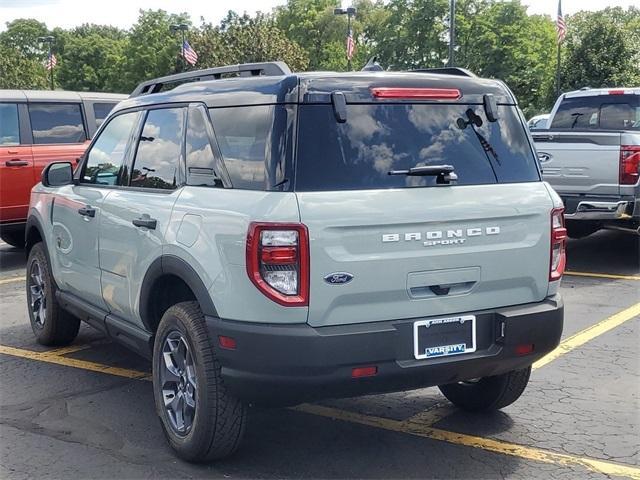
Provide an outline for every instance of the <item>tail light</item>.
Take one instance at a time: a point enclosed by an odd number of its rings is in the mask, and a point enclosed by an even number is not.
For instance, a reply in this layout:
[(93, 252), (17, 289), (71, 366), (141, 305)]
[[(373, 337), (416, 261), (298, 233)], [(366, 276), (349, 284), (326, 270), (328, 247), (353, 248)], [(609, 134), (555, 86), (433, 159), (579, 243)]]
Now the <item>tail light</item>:
[(264, 295), (281, 305), (288, 306), (308, 306), (309, 290), (309, 251), (308, 232), (306, 226), (302, 224), (264, 223), (251, 223), (248, 232), (246, 248), (246, 266), (249, 277), (254, 284)]
[(622, 145), (620, 148), (619, 175), (619, 183), (622, 185), (635, 185), (638, 181), (640, 174), (640, 146), (634, 145)]
[(549, 281), (555, 281), (561, 279), (565, 269), (566, 263), (566, 246), (567, 232), (564, 223), (564, 208), (556, 208), (551, 211), (551, 239), (550, 262), (550, 270)]

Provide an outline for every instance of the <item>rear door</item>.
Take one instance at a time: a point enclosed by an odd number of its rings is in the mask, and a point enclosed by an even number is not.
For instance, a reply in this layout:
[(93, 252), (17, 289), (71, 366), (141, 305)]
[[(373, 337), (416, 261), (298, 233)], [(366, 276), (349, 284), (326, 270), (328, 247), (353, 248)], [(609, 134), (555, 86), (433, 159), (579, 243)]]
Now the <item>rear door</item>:
[[(345, 123), (337, 123), (331, 105), (301, 105), (299, 111), (299, 131), (296, 184), (301, 220), (309, 228), (311, 265), (309, 324), (319, 326), (444, 315), (539, 301), (548, 295), (551, 198), (540, 178), (534, 154), (515, 106), (500, 105), (498, 121), (489, 123), (481, 105), (443, 104), (347, 104)], [(445, 164), (454, 166), (458, 184), (438, 184), (434, 176), (389, 175), (389, 171)]]
[(145, 275), (153, 261), (161, 256), (167, 230), (173, 206), (181, 191), (182, 178), (184, 122), (186, 115), (186, 107), (157, 108), (146, 112), (143, 126), (135, 142), (134, 156), (128, 183), (122, 188), (113, 191), (105, 203), (100, 236), (100, 265), (102, 273), (102, 296), (110, 311), (118, 317), (137, 322), (140, 327), (145, 327), (140, 319), (138, 302), (140, 290)]
[(623, 131), (640, 131), (640, 95), (628, 94), (620, 94), (620, 90), (612, 90), (610, 94), (586, 95), (563, 98), (552, 120), (549, 131), (534, 132), (533, 136), (542, 165), (544, 179), (550, 182), (557, 191), (563, 194), (620, 195), (619, 178), (620, 146)]
[(27, 215), (31, 189), (36, 182), (34, 173), (32, 147), (25, 137), (25, 132), (20, 130), (20, 111), (25, 104), (11, 103), (0, 103), (0, 222), (5, 223), (24, 221)]
[(64, 103), (30, 102), (28, 106), (30, 121), (33, 137), (34, 170), (36, 177), (40, 176), (42, 170), (50, 163), (58, 161), (69, 161), (75, 167), (88, 145), (88, 138), (87, 129), (80, 102)]

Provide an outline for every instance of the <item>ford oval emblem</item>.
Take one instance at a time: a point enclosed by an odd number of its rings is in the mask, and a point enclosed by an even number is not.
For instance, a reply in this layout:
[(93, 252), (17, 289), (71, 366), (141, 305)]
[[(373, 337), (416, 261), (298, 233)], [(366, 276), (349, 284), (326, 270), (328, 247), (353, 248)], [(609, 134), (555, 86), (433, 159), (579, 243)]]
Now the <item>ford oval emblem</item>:
[(324, 281), (329, 284), (333, 285), (337, 285), (344, 284), (348, 283), (354, 278), (352, 274), (345, 272), (338, 272), (332, 273), (324, 277)]
[(538, 152), (538, 156), (540, 163), (547, 163), (551, 161), (553, 157), (552, 156), (551, 154), (544, 152)]

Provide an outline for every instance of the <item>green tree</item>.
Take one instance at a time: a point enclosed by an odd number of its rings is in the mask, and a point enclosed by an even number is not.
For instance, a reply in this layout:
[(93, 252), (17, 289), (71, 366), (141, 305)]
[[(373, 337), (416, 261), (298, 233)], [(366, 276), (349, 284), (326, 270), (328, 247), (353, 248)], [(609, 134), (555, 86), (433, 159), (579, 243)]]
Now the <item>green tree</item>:
[(47, 87), (47, 73), (44, 67), (44, 63), (47, 54), (38, 41), (38, 37), (47, 35), (49, 32), (46, 25), (33, 19), (18, 19), (6, 23), (6, 30), (0, 33), (0, 88), (38, 89)]
[(121, 92), (125, 91), (121, 79), (127, 41), (125, 32), (116, 28), (96, 25), (83, 25), (72, 30), (58, 35), (59, 41), (60, 61), (58, 65), (57, 78), (59, 85), (64, 89), (80, 91), (104, 91)]
[(270, 16), (259, 13), (252, 18), (246, 14), (240, 16), (233, 12), (229, 12), (226, 18), (217, 26), (204, 22), (201, 27), (190, 34), (191, 44), (198, 54), (198, 68), (214, 67), (227, 64), (261, 62), (268, 61), (284, 61), (294, 70), (302, 70), (306, 68), (309, 62), (307, 54), (300, 46), (288, 39), (278, 27)]
[(467, 68), (480, 76), (501, 79), (512, 89), (527, 117), (545, 110), (550, 106), (550, 94), (553, 90), (554, 61), (556, 49), (554, 25), (549, 17), (537, 15), (527, 15), (526, 7), (516, 0), (506, 2), (471, 0), (461, 2), (456, 17), (458, 50), (456, 54), (456, 64)]
[(617, 7), (595, 12), (580, 12), (567, 18), (567, 26), (568, 30), (563, 54), (561, 74), (561, 85), (563, 90), (573, 90), (587, 86), (592, 87), (635, 86), (640, 84), (640, 10), (631, 7), (627, 10)]
[(179, 34), (170, 34), (170, 25), (182, 23), (191, 24), (188, 15), (184, 14), (177, 15), (168, 13), (163, 10), (141, 10), (137, 23), (132, 26), (124, 47), (126, 54), (121, 65), (123, 73), (118, 87), (120, 91), (130, 92), (141, 81), (174, 73), (178, 67), (180, 60), (181, 38)]

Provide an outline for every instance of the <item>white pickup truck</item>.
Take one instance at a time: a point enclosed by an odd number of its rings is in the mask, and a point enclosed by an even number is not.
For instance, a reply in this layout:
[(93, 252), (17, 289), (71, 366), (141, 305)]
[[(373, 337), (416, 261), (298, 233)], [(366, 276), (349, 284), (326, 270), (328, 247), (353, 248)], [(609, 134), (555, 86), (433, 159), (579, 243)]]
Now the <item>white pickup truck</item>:
[(547, 122), (547, 128), (531, 132), (545, 178), (564, 200), (566, 224), (570, 237), (579, 238), (590, 234), (601, 228), (620, 229), (640, 234), (640, 88), (617, 88), (613, 89), (586, 89), (565, 93), (558, 98)]

